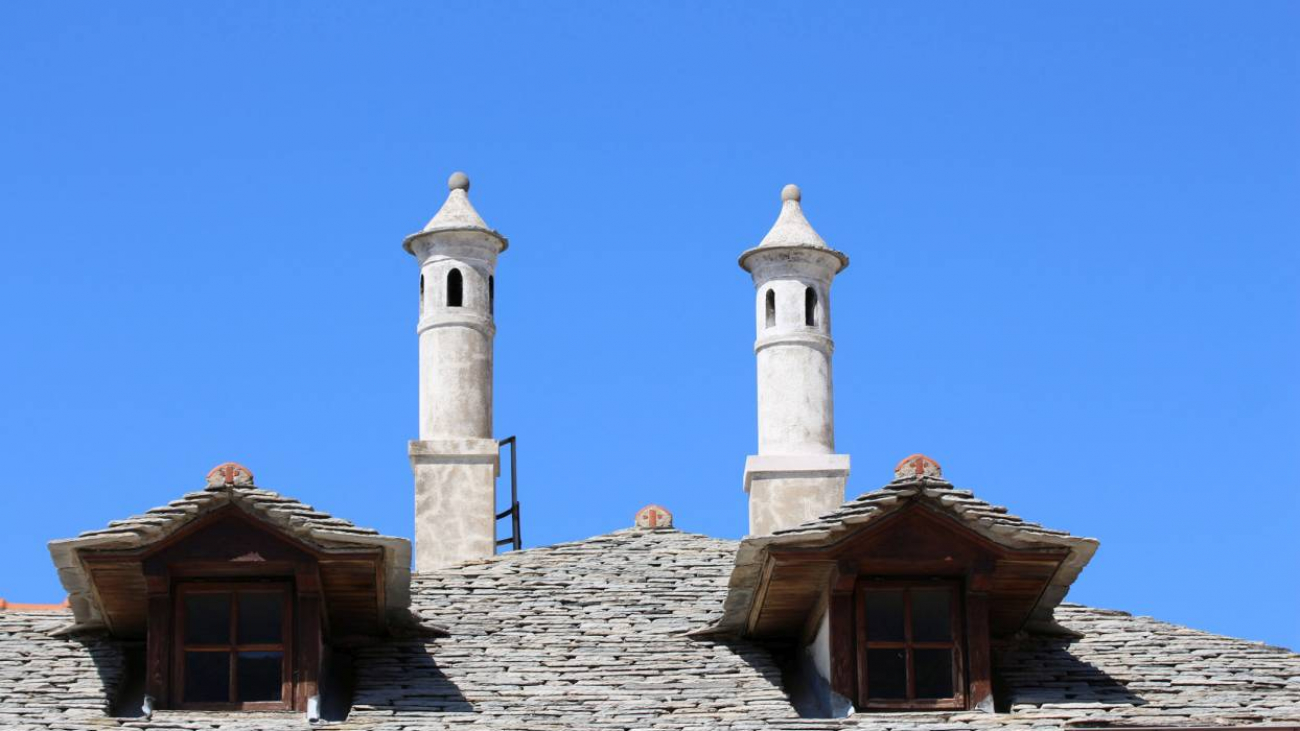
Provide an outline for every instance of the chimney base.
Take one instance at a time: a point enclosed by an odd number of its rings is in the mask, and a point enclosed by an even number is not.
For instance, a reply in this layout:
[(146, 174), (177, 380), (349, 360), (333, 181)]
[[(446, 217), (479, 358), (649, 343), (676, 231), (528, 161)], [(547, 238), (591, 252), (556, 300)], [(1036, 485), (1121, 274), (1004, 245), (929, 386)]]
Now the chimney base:
[(415, 571), (419, 573), (495, 555), (495, 491), (499, 468), (499, 448), (496, 440), (477, 438), (410, 441), (409, 454), (415, 479)]
[(744, 475), (744, 489), (749, 495), (749, 534), (754, 536), (771, 534), (778, 530), (787, 529), (834, 511), (844, 503), (850, 464), (850, 456), (838, 454), (816, 454), (812, 455), (755, 455), (747, 458)]

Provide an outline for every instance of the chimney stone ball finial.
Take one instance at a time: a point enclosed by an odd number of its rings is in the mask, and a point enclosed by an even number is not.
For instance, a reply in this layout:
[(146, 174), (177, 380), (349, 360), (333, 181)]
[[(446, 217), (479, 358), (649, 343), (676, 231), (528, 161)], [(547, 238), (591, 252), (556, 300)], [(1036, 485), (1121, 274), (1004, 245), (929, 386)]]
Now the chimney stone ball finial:
[(793, 201), (797, 202), (801, 201), (801, 189), (796, 184), (789, 184), (784, 186), (781, 193), (781, 198), (783, 202), (788, 201)]
[(894, 469), (895, 480), (904, 479), (943, 479), (942, 469), (937, 461), (925, 455), (919, 453), (910, 455), (899, 462)]
[(253, 486), (254, 482), (253, 474), (244, 466), (234, 462), (227, 462), (219, 465), (210, 470), (206, 477), (207, 488), (227, 488), (233, 486)]
[(450, 191), (461, 190), (468, 192), (470, 188), (470, 181), (468, 177), (464, 172), (456, 171), (448, 178), (448, 187)]

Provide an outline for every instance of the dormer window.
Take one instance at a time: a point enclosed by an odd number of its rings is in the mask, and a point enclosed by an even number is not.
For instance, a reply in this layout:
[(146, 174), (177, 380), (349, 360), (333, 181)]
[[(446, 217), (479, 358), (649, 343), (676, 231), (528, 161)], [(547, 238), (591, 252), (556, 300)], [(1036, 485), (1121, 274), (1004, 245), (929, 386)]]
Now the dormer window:
[(783, 649), (800, 648), (782, 669), (794, 689), (790, 695), (800, 715), (810, 717), (838, 717), (853, 713), (958, 710), (994, 711), (992, 646), (1027, 631), (1059, 632), (1051, 613), (1096, 548), (1096, 541), (1044, 528), (980, 500), (944, 480), (938, 463), (923, 455), (911, 455), (895, 466), (895, 479), (885, 487), (845, 503), (840, 509), (768, 535), (753, 535), (742, 541), (722, 617), (710, 631), (770, 642)]
[(324, 659), (346, 655), (349, 648), (383, 637), (395, 623), (408, 624), (410, 543), (355, 526), (253, 484), (251, 471), (228, 462), (210, 471), (204, 491), (189, 493), (167, 505), (70, 540), (53, 542), (51, 550), (73, 589), (70, 600), (78, 628), (104, 630), (116, 639), (143, 644), (143, 657), (128, 662), (128, 674), (143, 671), (144, 678), (127, 678), (117, 707), (140, 709), (146, 716), (158, 709), (298, 711), (315, 721), (325, 708), (347, 708), (351, 692), (348, 677)]
[(959, 590), (955, 582), (912, 582), (870, 578), (859, 580), (855, 600), (862, 608), (856, 611), (859, 665), (864, 672), (859, 673), (858, 707), (867, 709), (964, 708), (963, 675)]
[(182, 689), (179, 705), (184, 708), (285, 710), (291, 708), (293, 657), (290, 639), (293, 635), (290, 586), (284, 583), (256, 582), (222, 583), (185, 582), (178, 585), (175, 619), (179, 639), (175, 646), (174, 687)]

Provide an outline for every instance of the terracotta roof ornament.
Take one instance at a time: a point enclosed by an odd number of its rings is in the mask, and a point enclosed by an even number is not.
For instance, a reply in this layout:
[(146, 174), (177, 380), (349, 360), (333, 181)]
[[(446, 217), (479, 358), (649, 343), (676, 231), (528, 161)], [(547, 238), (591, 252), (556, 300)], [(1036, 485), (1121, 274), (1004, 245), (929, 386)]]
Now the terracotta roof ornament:
[(660, 529), (673, 527), (673, 514), (665, 508), (651, 503), (639, 510), (635, 516), (635, 526), (639, 528)]
[(227, 462), (219, 465), (210, 470), (206, 477), (206, 484), (209, 489), (216, 488), (221, 489), (235, 486), (244, 487), (250, 487), (254, 485), (253, 473), (244, 466), (234, 462)]
[(925, 455), (918, 453), (904, 458), (894, 467), (894, 476), (896, 480), (907, 479), (921, 479), (928, 478), (942, 480), (943, 476), (942, 470), (938, 462)]

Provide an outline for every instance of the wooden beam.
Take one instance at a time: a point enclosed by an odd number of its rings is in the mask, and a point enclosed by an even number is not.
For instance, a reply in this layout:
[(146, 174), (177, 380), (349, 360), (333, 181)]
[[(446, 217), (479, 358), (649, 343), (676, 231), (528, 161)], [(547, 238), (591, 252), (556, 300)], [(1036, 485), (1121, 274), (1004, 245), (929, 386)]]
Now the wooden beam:
[(150, 591), (147, 601), (148, 609), (146, 648), (146, 670), (145, 693), (154, 698), (156, 707), (167, 707), (170, 702), (169, 684), (170, 674), (169, 662), (171, 643), (171, 629), (172, 607), (171, 596), (165, 589), (167, 583), (163, 581), (164, 591)]
[(967, 654), (969, 665), (969, 708), (991, 713), (995, 710), (992, 689), (991, 656), (989, 641), (989, 607), (988, 594), (969, 590), (966, 595), (966, 622)]
[(831, 674), (831, 683), (834, 691), (845, 698), (856, 699), (857, 693), (857, 651), (854, 626), (856, 622), (854, 614), (853, 592), (831, 592), (829, 603)]
[(304, 592), (300, 588), (297, 599), (298, 608), (297, 667), (298, 681), (295, 688), (294, 707), (300, 711), (307, 711), (308, 698), (320, 695), (319, 686), (322, 650), (322, 638), (321, 625), (322, 607), (321, 594), (314, 592)]

